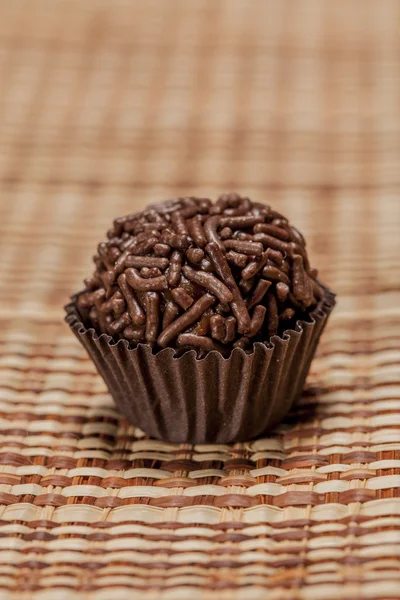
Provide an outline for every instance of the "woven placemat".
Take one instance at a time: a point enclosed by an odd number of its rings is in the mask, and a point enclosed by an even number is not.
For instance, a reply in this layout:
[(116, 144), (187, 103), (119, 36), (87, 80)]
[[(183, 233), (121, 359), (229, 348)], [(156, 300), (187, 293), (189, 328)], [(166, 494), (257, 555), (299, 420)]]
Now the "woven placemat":
[[(400, 5), (399, 1), (242, 0), (113, 0), (3, 0), (0, 5), (0, 247), (0, 600), (126, 600), (292, 600), (400, 598), (400, 178)], [(322, 279), (337, 293), (339, 302), (320, 345), (302, 399), (285, 423), (264, 439), (231, 446), (172, 445), (150, 439), (120, 418), (102, 381), (64, 323), (62, 307), (91, 269), (91, 255), (114, 217), (143, 207), (147, 202), (185, 194), (214, 196), (233, 189), (283, 211), (306, 234), (313, 263), (319, 267)]]

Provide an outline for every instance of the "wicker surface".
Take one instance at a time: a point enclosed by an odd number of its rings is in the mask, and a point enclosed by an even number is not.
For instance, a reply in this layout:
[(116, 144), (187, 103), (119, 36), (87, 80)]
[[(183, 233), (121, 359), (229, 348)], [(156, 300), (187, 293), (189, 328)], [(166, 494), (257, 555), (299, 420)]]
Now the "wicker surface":
[[(398, 1), (199, 0), (103, 1), (3, 0), (0, 7), (1, 245), (0, 278), (0, 504), (0, 600), (122, 599), (209, 600), (400, 598), (400, 263), (399, 259), (400, 191), (400, 5)], [(145, 205), (147, 201), (186, 193), (210, 195), (233, 189), (273, 204), (302, 229), (324, 280), (339, 294), (339, 303), (321, 344), (302, 400), (289, 419), (266, 439), (233, 446), (175, 446), (148, 439), (120, 419), (99, 376), (62, 320), (62, 306), (91, 268), (90, 257), (113, 217)]]

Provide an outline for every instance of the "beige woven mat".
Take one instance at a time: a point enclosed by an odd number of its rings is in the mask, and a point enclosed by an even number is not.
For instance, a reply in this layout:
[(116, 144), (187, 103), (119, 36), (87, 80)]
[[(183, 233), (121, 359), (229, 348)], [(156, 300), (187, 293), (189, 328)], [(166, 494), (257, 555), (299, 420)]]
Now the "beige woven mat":
[[(0, 7), (1, 244), (0, 259), (0, 600), (136, 599), (195, 600), (375, 599), (400, 597), (400, 243), (400, 5), (399, 1), (246, 0), (2, 0)], [(308, 237), (311, 255), (327, 283), (339, 294), (339, 304), (324, 337), (300, 404), (283, 425), (265, 439), (233, 446), (176, 446), (149, 439), (121, 420), (99, 376), (62, 320), (64, 303), (91, 268), (90, 258), (113, 217), (176, 194), (216, 194), (234, 189), (271, 204), (289, 215)]]

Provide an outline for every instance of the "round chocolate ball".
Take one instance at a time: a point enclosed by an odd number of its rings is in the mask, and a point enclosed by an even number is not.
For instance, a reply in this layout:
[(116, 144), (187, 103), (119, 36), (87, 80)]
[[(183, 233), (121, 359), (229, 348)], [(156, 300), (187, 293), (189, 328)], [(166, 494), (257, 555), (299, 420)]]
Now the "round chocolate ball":
[(149, 344), (156, 350), (172, 346), (180, 353), (194, 348), (200, 357), (215, 349), (226, 356), (236, 346), (251, 353), (254, 341), (268, 343), (271, 337), (293, 327), (297, 319), (305, 319), (325, 295), (317, 279), (317, 271), (310, 268), (304, 237), (283, 216), (268, 206), (234, 194), (224, 194), (213, 204), (209, 199), (188, 197), (174, 199), (158, 205), (153, 205), (141, 212), (116, 219), (106, 241), (99, 244), (94, 261), (96, 269), (92, 277), (85, 280), (86, 290), (79, 296), (78, 305), (85, 323), (100, 333), (110, 334), (115, 340), (126, 339), (132, 348), (139, 344)]

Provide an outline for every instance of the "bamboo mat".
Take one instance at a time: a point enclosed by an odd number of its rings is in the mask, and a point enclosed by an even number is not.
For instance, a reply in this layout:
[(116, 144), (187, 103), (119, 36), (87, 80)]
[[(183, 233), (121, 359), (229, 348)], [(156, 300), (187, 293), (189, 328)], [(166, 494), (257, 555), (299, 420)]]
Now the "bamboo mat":
[[(0, 600), (140, 599), (185, 600), (292, 600), (400, 598), (400, 241), (400, 3), (396, 0), (292, 0), (112, 0), (3, 0), (0, 5), (0, 257)], [(319, 268), (324, 281), (338, 293), (339, 304), (324, 336), (301, 400), (286, 422), (264, 439), (231, 446), (178, 446), (151, 440), (121, 420), (99, 376), (64, 323), (62, 306), (92, 268), (91, 257), (113, 218), (144, 206), (147, 202), (185, 194), (214, 196), (233, 189), (284, 211), (307, 236), (313, 264)]]

